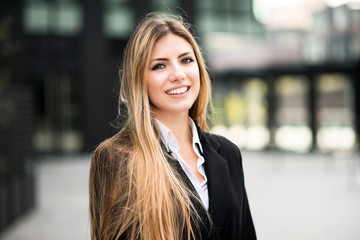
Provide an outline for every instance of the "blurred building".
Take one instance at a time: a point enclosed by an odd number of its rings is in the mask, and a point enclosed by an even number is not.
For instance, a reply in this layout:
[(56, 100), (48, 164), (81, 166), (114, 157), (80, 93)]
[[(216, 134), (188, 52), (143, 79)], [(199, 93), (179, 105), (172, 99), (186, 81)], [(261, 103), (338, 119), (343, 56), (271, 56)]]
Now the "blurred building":
[(219, 88), (214, 88), (215, 112), (215, 127), (214, 131), (227, 136), (243, 148), (258, 150), (263, 149), (280, 149), (290, 151), (305, 152), (313, 150), (323, 152), (350, 152), (359, 148), (359, 92), (360, 18), (359, 4), (353, 2), (332, 8), (322, 1), (303, 1), (289, 1), (297, 4), (281, 9), (274, 9), (264, 17), (262, 34), (234, 34), (234, 32), (210, 32), (205, 37), (209, 63), (215, 74), (216, 84)]
[(27, 0), (17, 1), (3, 0), (0, 4), (0, 143), (1, 147), (0, 158), (0, 231), (27, 209), (34, 205), (32, 157), (36, 154), (63, 154), (89, 152), (99, 143), (116, 132), (117, 94), (119, 86), (118, 71), (125, 45), (138, 19), (149, 11), (169, 11), (173, 13), (186, 14), (186, 19), (195, 25), (191, 30), (198, 38), (208, 63), (214, 84), (213, 96), (215, 109), (212, 131), (225, 135), (242, 148), (254, 150), (276, 149), (301, 152), (314, 151), (330, 152), (337, 151), (356, 151), (359, 147), (360, 111), (359, 89), (360, 49), (360, 11), (356, 0), (333, 8), (321, 0), (288, 1), (287, 6), (267, 6), (271, 1), (251, 0), (113, 0)]
[[(116, 131), (111, 125), (116, 118), (118, 79), (118, 69), (121, 64), (122, 53), (128, 38), (138, 19), (151, 11), (171, 11), (175, 13), (187, 13), (188, 20), (199, 25), (194, 31), (197, 36), (212, 29), (221, 31), (223, 24), (229, 25), (228, 31), (236, 31), (247, 32), (246, 28), (252, 24), (262, 28), (254, 19), (250, 0), (239, 2), (235, 4), (229, 1), (225, 4), (214, 1), (197, 1), (181, 0), (164, 1), (158, 0), (154, 1), (106, 0), (102, 1), (52, 0), (25, 0), (23, 1), (3, 1), (1, 8), (3, 12), (1, 19), (7, 25), (8, 33), (11, 39), (6, 39), (18, 49), (16, 54), (11, 57), (12, 63), (8, 58), (2, 62), (11, 72), (11, 84), (24, 84), (30, 86), (34, 92), (36, 109), (35, 110), (36, 122), (34, 145), (37, 152), (48, 153), (64, 153), (86, 151), (95, 147), (100, 141), (110, 136)], [(234, 20), (246, 27), (236, 27)], [(224, 22), (208, 22), (213, 19), (220, 19)], [(4, 43), (4, 49), (10, 44)]]

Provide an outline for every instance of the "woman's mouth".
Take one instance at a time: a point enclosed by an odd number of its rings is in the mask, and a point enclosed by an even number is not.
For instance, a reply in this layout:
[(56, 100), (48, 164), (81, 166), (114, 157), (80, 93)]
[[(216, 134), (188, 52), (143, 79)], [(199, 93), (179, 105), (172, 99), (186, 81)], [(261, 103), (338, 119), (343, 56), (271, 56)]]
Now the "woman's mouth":
[(166, 94), (171, 95), (176, 95), (184, 93), (189, 90), (189, 87), (183, 87), (175, 89), (174, 89), (167, 91), (166, 90)]

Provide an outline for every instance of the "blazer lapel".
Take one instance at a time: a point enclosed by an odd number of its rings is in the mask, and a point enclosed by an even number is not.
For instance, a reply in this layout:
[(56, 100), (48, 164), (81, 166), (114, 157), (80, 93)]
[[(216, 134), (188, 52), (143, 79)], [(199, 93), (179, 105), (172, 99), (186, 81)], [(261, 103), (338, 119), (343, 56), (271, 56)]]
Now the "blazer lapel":
[(209, 205), (209, 212), (212, 218), (215, 228), (221, 228), (225, 219), (229, 206), (229, 200), (227, 196), (231, 196), (230, 187), (230, 175), (227, 162), (218, 152), (220, 148), (220, 144), (214, 141), (210, 141), (206, 133), (205, 133), (198, 127), (198, 131), (203, 150), (203, 156), (205, 160), (205, 170), (208, 181)]
[(188, 187), (189, 190), (193, 192), (196, 197), (196, 200), (194, 197), (190, 196), (190, 198), (196, 210), (198, 215), (202, 221), (200, 222), (196, 219), (198, 218), (194, 218), (190, 221), (196, 221), (196, 224), (200, 227), (199, 232), (194, 231), (196, 236), (195, 239), (208, 239), (207, 237), (211, 235), (210, 228), (211, 230), (211, 225), (205, 208), (201, 202), (200, 198), (196, 190), (189, 179), (186, 174), (183, 170), (179, 162), (171, 156), (171, 152), (168, 152), (163, 144), (161, 143), (163, 150), (164, 151), (168, 153), (167, 158), (168, 161), (174, 170), (178, 173), (180, 178), (182, 179), (184, 184)]
[[(197, 126), (198, 133), (203, 150), (202, 154), (205, 160), (205, 170), (208, 182), (207, 183), (208, 187), (209, 199), (209, 212), (215, 228), (216, 229), (222, 228), (224, 224), (224, 221), (228, 211), (230, 202), (228, 197), (231, 196), (230, 185), (230, 174), (227, 162), (218, 152), (221, 146), (220, 143), (210, 140), (208, 134), (204, 132)], [(168, 159), (183, 179), (186, 185), (191, 189), (197, 194), (193, 186), (178, 162)], [(165, 146), (161, 143), (163, 150), (167, 152)]]

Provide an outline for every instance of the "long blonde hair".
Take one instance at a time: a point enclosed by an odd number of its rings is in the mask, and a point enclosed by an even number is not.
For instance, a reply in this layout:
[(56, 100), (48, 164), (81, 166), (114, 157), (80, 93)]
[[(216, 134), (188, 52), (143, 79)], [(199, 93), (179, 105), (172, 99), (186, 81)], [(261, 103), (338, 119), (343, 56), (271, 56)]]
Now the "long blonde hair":
[(159, 13), (153, 13), (146, 16), (139, 24), (131, 36), (125, 49), (122, 68), (120, 72), (121, 84), (119, 100), (119, 114), (121, 103), (125, 103), (127, 108), (127, 120), (120, 132), (100, 144), (94, 152), (91, 164), (89, 185), (90, 193), (90, 213), (91, 239), (118, 239), (121, 235), (129, 239), (190, 239), (195, 237), (198, 226), (194, 225), (199, 219), (192, 202), (195, 196), (185, 185), (178, 174), (173, 168), (161, 146), (146, 86), (143, 82), (145, 65), (156, 42), (162, 37), (170, 33), (180, 36), (191, 44), (198, 64), (200, 75), (200, 91), (197, 99), (189, 111), (190, 115), (202, 130), (208, 131), (207, 114), (210, 107), (211, 87), (205, 63), (198, 45), (189, 30), (189, 25), (185, 24), (180, 17), (166, 15)]

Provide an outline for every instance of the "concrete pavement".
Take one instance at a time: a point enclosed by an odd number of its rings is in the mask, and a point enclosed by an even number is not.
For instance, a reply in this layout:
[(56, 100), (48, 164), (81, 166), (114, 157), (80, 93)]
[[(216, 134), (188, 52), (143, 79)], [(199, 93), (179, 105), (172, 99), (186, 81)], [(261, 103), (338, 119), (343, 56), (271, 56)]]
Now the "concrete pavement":
[(77, 240), (86, 239), (90, 239), (88, 219), (88, 181), (89, 159), (84, 156), (78, 156), (67, 158), (59, 158), (53, 157), (44, 160), (37, 163), (36, 173), (38, 194), (37, 205), (35, 209), (18, 221), (12, 227), (6, 231), (0, 239), (9, 240), (23, 240), (27, 239), (36, 240), (68, 240), (72, 239)]
[[(251, 152), (243, 151), (243, 161), (248, 195), (256, 229), (259, 240), (360, 240), (360, 156), (355, 154), (349, 155), (341, 155), (301, 154), (274, 152)], [(36, 209), (25, 216), (4, 232), (0, 239), (7, 240), (21, 240), (25, 239), (48, 240), (81, 240), (90, 239), (89, 230), (88, 203), (88, 182), (89, 158), (84, 156), (53, 158), (40, 161), (37, 165), (38, 203)]]
[(259, 240), (265, 240), (360, 240), (360, 155), (340, 155), (336, 156), (315, 154), (300, 155), (285, 153), (244, 153), (244, 165), (247, 189)]

